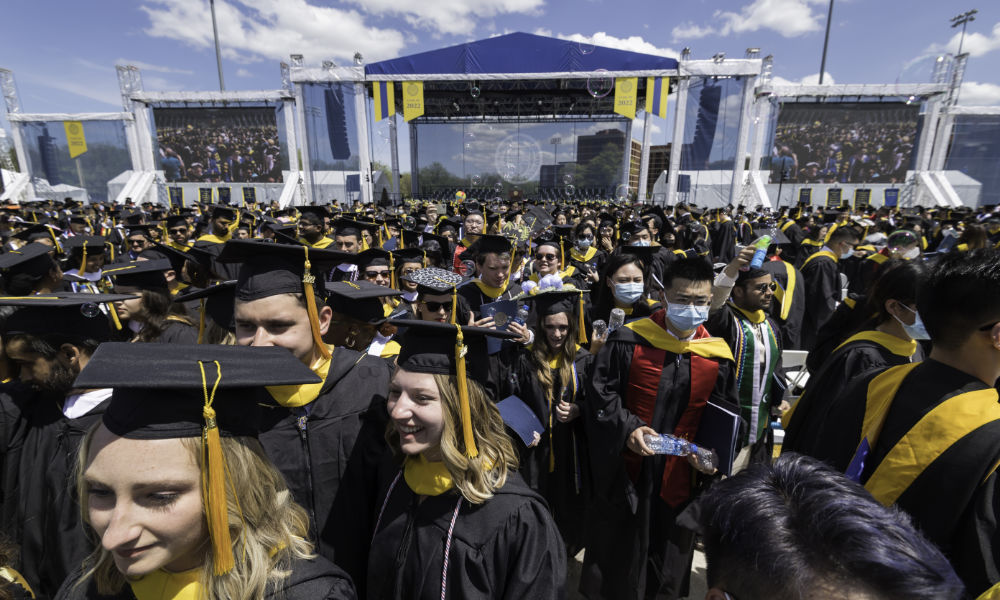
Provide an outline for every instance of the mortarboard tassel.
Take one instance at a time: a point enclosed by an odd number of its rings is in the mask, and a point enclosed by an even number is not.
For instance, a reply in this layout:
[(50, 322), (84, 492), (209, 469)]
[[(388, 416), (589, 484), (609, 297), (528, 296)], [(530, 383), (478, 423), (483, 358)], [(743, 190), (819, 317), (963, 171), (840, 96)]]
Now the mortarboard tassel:
[(396, 289), (397, 287), (396, 282), (397, 284), (396, 275), (394, 261), (394, 257), (391, 251), (389, 254), (390, 278), (390, 288)]
[(457, 296), (457, 286), (452, 286), (452, 305), (449, 323), (455, 325), (458, 305)]
[(88, 240), (84, 239), (82, 246), (82, 257), (79, 269), (78, 270), (79, 275), (83, 276), (86, 272), (87, 252), (87, 246)]
[(323, 358), (326, 359), (332, 358), (330, 352), (323, 340), (319, 327), (318, 313), (316, 305), (314, 288), (315, 278), (311, 273), (311, 264), (308, 257), (308, 246), (303, 246), (305, 254), (303, 281), (307, 307), (314, 342), (318, 347)]
[(588, 337), (586, 331), (584, 314), (585, 310), (584, 306), (585, 306), (582, 289), (579, 293), (578, 311), (579, 313), (578, 319), (579, 337), (579, 342), (583, 344), (588, 343)]
[(467, 348), (464, 344), (464, 338), (461, 326), (456, 325), (457, 330), (455, 351), (457, 384), (459, 394), (465, 452), (468, 458), (474, 458), (478, 456), (478, 452), (475, 441), (472, 423), (465, 358)]
[(216, 413), (212, 406), (215, 394), (222, 377), (220, 362), (214, 361), (217, 371), (217, 378), (209, 393), (203, 362), (199, 361), (205, 400), (203, 415), (205, 422), (202, 439), (202, 485), (206, 518), (212, 545), (213, 571), (214, 575), (223, 575), (232, 570), (235, 565), (228, 522), (228, 505), (226, 497), (225, 468), (221, 445), (220, 435), (216, 420)]

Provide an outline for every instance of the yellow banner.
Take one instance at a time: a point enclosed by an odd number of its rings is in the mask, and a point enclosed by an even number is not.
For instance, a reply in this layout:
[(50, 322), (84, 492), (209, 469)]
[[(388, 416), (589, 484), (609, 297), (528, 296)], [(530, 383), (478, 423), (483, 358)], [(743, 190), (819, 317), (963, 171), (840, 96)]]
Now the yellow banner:
[(87, 152), (87, 148), (83, 125), (78, 121), (65, 121), (64, 124), (69, 150), (70, 158), (75, 158)]
[(630, 78), (616, 78), (615, 85), (614, 112), (634, 120), (636, 113), (637, 85), (637, 77)]
[(424, 114), (424, 106), (423, 83), (419, 81), (402, 82), (403, 98), (404, 120), (409, 121)]

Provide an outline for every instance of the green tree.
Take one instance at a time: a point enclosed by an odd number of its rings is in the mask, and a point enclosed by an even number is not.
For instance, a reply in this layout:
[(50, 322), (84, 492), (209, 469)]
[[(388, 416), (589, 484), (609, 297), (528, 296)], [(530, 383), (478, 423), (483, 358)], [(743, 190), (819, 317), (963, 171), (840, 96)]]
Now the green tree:
[(591, 160), (585, 163), (576, 165), (576, 186), (596, 187), (611, 186), (620, 179), (623, 158), (621, 147), (613, 143), (609, 143)]

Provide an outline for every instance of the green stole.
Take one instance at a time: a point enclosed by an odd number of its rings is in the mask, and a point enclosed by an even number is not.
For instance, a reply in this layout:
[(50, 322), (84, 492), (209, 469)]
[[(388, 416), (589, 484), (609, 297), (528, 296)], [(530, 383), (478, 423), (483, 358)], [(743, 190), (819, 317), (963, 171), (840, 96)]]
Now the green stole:
[[(773, 378), (770, 376), (776, 368), (780, 355), (779, 347), (774, 329), (763, 311), (748, 312), (730, 303), (736, 314), (734, 315), (739, 326), (733, 350), (736, 366), (737, 388), (741, 415), (749, 425), (749, 436), (748, 443), (752, 444), (762, 437), (770, 421), (770, 392)], [(757, 361), (758, 342), (754, 332), (759, 326), (766, 341), (763, 364)]]

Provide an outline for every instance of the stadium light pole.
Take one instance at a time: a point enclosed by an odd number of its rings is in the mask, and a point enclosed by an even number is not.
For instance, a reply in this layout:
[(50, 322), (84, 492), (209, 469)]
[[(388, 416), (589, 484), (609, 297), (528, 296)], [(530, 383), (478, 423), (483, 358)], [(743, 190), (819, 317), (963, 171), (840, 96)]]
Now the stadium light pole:
[(215, 5), (214, 0), (209, 0), (211, 12), (216, 56), (219, 81), (220, 91), (225, 91), (224, 81), (221, 60), (221, 55), (216, 16)]
[(834, 0), (829, 1), (828, 15), (821, 61), (821, 66), (819, 74), (819, 85), (823, 84), (829, 39), (831, 26)]
[(967, 24), (975, 20), (975, 15), (979, 12), (975, 9), (973, 9), (964, 13), (951, 18), (951, 27), (955, 28), (961, 25), (962, 29), (958, 51), (955, 56), (961, 55), (965, 37)]

